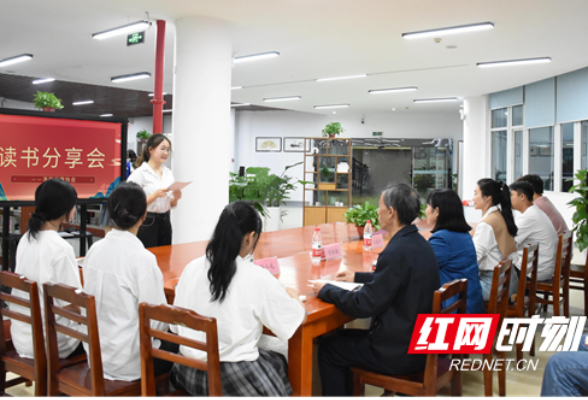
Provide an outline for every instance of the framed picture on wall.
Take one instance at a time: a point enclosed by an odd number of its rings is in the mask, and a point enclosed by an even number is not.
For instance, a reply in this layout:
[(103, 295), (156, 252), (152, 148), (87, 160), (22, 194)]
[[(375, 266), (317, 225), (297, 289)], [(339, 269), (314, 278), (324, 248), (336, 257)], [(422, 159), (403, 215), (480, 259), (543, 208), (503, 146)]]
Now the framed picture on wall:
[(540, 145), (539, 148), (539, 155), (542, 156), (551, 156), (552, 154), (551, 146), (547, 145)]
[(536, 145), (531, 145), (529, 155), (532, 156), (538, 156), (538, 146)]
[(256, 137), (256, 152), (282, 152), (282, 138), (278, 137)]
[(304, 143), (305, 141), (303, 137), (284, 137), (284, 152), (310, 152), (310, 139), (307, 143), (306, 149), (304, 149)]

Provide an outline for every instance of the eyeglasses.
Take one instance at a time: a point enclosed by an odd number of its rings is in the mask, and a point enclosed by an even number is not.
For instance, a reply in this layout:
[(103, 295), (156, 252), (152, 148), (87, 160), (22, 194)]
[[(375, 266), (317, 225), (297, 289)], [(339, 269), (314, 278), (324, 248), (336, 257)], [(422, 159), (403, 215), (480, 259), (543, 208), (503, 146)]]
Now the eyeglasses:
[(171, 153), (172, 152), (171, 148), (164, 147), (160, 147), (159, 150), (163, 152)]

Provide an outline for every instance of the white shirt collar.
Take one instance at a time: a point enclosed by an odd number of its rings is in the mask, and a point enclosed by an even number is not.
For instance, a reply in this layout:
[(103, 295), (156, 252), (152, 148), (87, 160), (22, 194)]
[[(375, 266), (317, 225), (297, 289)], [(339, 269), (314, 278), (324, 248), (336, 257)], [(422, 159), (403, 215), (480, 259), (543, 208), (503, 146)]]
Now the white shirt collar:
[(490, 207), (487, 211), (483, 216), (482, 219), (489, 215), (490, 214), (496, 211), (500, 211), (500, 207), (497, 205)]

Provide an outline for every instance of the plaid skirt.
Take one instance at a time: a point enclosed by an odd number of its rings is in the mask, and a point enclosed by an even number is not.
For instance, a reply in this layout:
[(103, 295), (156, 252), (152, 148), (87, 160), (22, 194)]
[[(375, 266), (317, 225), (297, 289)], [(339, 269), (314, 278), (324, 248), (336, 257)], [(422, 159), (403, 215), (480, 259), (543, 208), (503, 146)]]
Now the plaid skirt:
[[(220, 362), (223, 396), (289, 396), (294, 392), (287, 377), (287, 362), (284, 356), (278, 353), (259, 348), (259, 359), (253, 361), (231, 362)], [(171, 383), (176, 389), (182, 388), (192, 396), (208, 396), (208, 381), (206, 372), (174, 363), (171, 373)]]

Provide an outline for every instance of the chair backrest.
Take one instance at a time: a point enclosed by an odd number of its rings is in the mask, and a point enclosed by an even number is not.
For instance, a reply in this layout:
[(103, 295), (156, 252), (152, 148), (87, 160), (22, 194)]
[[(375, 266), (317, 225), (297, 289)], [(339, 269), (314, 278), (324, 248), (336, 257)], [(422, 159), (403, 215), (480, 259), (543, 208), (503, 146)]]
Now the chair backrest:
[[(523, 251), (523, 255), (521, 263), (520, 276), (517, 294), (517, 298), (515, 307), (517, 311), (517, 315), (523, 315), (525, 303), (525, 294), (528, 293), (529, 301), (528, 310), (529, 308), (529, 317), (535, 314), (535, 309), (537, 282), (537, 274), (539, 254), (539, 243), (525, 245)], [(531, 274), (530, 280), (525, 279)]]
[[(13, 310), (9, 309), (0, 308), (0, 315), (32, 325), (31, 326), (32, 330), (35, 376), (36, 394), (41, 393), (46, 394), (46, 382), (47, 366), (45, 349), (43, 337), (43, 327), (38, 288), (37, 283), (15, 273), (5, 271), (0, 273), (0, 285), (28, 293), (29, 300), (24, 299), (4, 292), (0, 292), (0, 299), (8, 303), (16, 304), (29, 309), (29, 315), (19, 313)], [(11, 335), (4, 330), (4, 324), (0, 324), (0, 363), (4, 366), (4, 357), (8, 351), (6, 338)]]
[[(467, 291), (468, 283), (467, 279), (457, 279), (443, 285), (441, 288), (435, 291), (434, 295), (432, 311), (433, 314), (450, 314), (457, 310), (457, 314), (466, 314), (467, 302)], [(437, 376), (438, 358), (438, 354), (428, 354), (424, 374), (424, 387), (435, 387)], [(457, 295), (457, 300), (443, 308), (442, 307), (443, 302), (450, 299)], [(461, 358), (461, 354), (456, 356)]]
[[(56, 395), (57, 381), (56, 375), (61, 371), (57, 338), (57, 332), (89, 344), (88, 362), (90, 366), (91, 378), (91, 390), (89, 394), (93, 396), (105, 396), (105, 388), (101, 356), (96, 309), (94, 296), (86, 294), (82, 291), (68, 285), (44, 283), (44, 294), (47, 352), (49, 361), (48, 368), (48, 377), (49, 395)], [(83, 328), (78, 330), (56, 323), (56, 315), (60, 316), (80, 324), (86, 327), (86, 334), (83, 333)], [(65, 308), (55, 305), (54, 298), (69, 303)], [(85, 310), (85, 315), (81, 312), (80, 308)]]
[(573, 247), (572, 246), (572, 231), (567, 231), (560, 234), (558, 244), (557, 256), (555, 265), (553, 282), (554, 288), (559, 286), (560, 279), (564, 279), (564, 283), (569, 283), (570, 266)]
[(502, 319), (506, 316), (508, 306), (510, 282), (512, 269), (512, 261), (509, 259), (503, 259), (494, 269), (492, 282), (489, 299), (487, 310), (487, 314), (500, 314), (500, 324), (502, 323)]
[[(156, 391), (153, 364), (153, 357), (173, 362), (203, 371), (207, 371), (208, 377), (209, 396), (222, 396), (222, 385), (220, 367), (220, 359), (218, 347), (218, 339), (216, 319), (202, 316), (191, 310), (168, 305), (153, 305), (143, 302), (139, 306), (141, 354), (142, 396), (156, 396)], [(158, 349), (152, 347), (152, 338), (155, 338), (180, 345), (187, 346), (207, 353), (207, 362), (200, 361), (195, 359)], [(151, 320), (159, 321), (173, 325), (181, 325), (197, 331), (203, 331), (206, 335), (206, 343), (151, 328)]]

